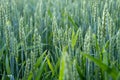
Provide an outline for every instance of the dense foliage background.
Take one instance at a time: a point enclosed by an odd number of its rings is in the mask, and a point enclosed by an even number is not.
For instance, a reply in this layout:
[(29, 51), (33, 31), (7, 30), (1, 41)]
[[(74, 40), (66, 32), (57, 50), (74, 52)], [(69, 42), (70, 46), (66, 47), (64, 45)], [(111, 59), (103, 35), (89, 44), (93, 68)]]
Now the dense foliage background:
[(120, 80), (120, 0), (0, 0), (0, 79), (3, 80)]

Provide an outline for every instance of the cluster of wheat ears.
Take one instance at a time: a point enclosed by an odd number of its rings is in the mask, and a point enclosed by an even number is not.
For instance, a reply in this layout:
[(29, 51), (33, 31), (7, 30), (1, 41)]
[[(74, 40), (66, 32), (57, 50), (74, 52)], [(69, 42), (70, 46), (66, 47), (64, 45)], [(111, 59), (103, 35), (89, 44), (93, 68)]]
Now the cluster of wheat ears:
[(0, 80), (120, 80), (120, 0), (0, 0)]

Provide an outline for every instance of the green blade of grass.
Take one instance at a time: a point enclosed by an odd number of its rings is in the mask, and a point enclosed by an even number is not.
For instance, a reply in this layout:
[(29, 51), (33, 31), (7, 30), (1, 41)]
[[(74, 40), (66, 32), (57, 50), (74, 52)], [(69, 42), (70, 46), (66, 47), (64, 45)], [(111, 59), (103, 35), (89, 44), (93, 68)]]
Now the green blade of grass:
[(117, 71), (113, 68), (111, 68), (105, 64), (103, 63), (99, 60), (93, 57), (88, 54), (84, 53), (81, 52), (82, 55), (92, 61), (96, 64), (104, 71), (105, 71), (112, 76), (112, 78), (116, 80), (116, 79), (118, 75), (118, 71)]
[(78, 38), (79, 32), (81, 30), (78, 29), (75, 35), (74, 29), (72, 32), (72, 37), (71, 44), (73, 50), (75, 46)]
[(68, 18), (70, 22), (71, 22), (75, 29), (76, 31), (78, 28), (78, 27), (74, 21), (71, 17), (71, 16), (68, 15)]
[(43, 59), (46, 54), (47, 50), (45, 51), (44, 52), (37, 60), (36, 64), (35, 65), (35, 69), (38, 68), (38, 67), (41, 63)]
[(7, 75), (10, 75), (11, 71), (10, 70), (9, 60), (7, 54), (6, 56), (6, 66), (5, 64), (6, 67)]
[(65, 66), (65, 59), (63, 55), (61, 60), (60, 67), (60, 71), (59, 76), (59, 80), (64, 80), (64, 76)]
[(52, 64), (51, 63), (49, 58), (47, 56), (46, 60), (47, 58), (47, 63), (49, 67), (52, 72), (52, 76), (54, 76), (54, 69)]
[(33, 72), (31, 71), (28, 76), (28, 80), (32, 80), (33, 74)]
[(42, 76), (42, 74), (44, 70), (45, 67), (46, 57), (42, 62), (39, 69), (37, 71), (37, 77), (36, 75), (35, 80), (40, 80), (40, 79)]
[(60, 66), (60, 58), (58, 58), (58, 60), (55, 66), (55, 70), (54, 70), (56, 74)]
[(83, 75), (79, 65), (76, 63), (76, 68), (79, 75), (81, 79), (82, 80), (84, 80), (85, 79)]

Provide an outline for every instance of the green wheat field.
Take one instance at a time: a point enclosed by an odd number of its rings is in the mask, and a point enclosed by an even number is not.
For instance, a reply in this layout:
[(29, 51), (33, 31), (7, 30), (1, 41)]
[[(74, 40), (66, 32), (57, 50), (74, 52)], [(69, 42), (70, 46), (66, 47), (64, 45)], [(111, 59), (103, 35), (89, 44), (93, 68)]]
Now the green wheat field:
[(0, 0), (0, 80), (120, 80), (120, 0)]

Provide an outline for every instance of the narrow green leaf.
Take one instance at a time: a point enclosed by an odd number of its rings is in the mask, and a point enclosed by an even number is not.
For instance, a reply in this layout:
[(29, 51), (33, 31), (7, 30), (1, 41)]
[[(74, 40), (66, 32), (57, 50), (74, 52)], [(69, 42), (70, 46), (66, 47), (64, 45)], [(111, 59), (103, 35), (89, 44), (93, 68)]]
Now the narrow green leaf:
[(69, 20), (73, 25), (76, 31), (78, 28), (78, 27), (74, 21), (71, 17), (71, 16), (68, 15), (68, 18)]
[(79, 65), (76, 63), (76, 68), (79, 75), (81, 79), (82, 80), (84, 80), (84, 77), (81, 70)]
[(88, 54), (84, 53), (81, 52), (82, 55), (95, 63), (104, 71), (105, 71), (113, 77), (113, 79), (117, 80), (116, 79), (118, 75), (118, 71), (117, 71), (113, 68), (111, 68), (105, 64), (103, 63), (99, 60), (93, 57)]
[(43, 70), (44, 72), (46, 58), (42, 61), (42, 62), (40, 66), (39, 70), (37, 70), (37, 74), (35, 80), (40, 80), (40, 79), (42, 76)]
[(49, 67), (52, 72), (52, 76), (54, 76), (54, 69), (51, 63), (49, 58), (47, 56), (46, 60), (47, 58), (47, 62)]
[(5, 77), (5, 70), (2, 76), (2, 80), (5, 80), (6, 75)]
[(58, 60), (55, 66), (55, 70), (53, 70), (57, 73), (58, 70), (60, 66), (60, 59), (62, 58), (58, 58)]
[(33, 72), (31, 71), (28, 76), (28, 80), (32, 80), (33, 74)]
[(104, 48), (107, 49), (109, 46), (109, 39), (106, 43)]
[(105, 49), (102, 50), (103, 58), (103, 63), (107, 65), (108, 65), (108, 57), (107, 53)]
[(59, 76), (59, 80), (64, 80), (64, 76), (65, 66), (65, 59), (63, 55), (61, 60), (60, 67), (60, 71)]
[(7, 54), (6, 56), (6, 66), (5, 64), (6, 67), (7, 75), (10, 75), (11, 71), (10, 70), (9, 60)]
[(44, 52), (37, 60), (36, 64), (35, 65), (35, 69), (38, 68), (38, 67), (41, 63), (47, 51), (48, 50), (44, 51)]
[(72, 38), (71, 45), (73, 50), (75, 46), (77, 41), (78, 35), (78, 30), (75, 36), (75, 33), (73, 29), (72, 34)]

